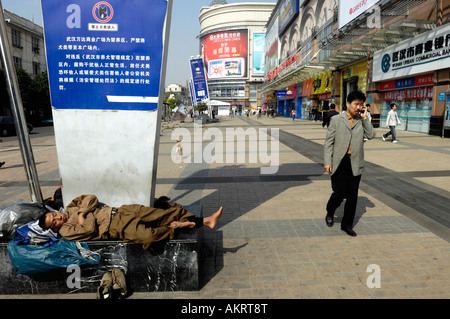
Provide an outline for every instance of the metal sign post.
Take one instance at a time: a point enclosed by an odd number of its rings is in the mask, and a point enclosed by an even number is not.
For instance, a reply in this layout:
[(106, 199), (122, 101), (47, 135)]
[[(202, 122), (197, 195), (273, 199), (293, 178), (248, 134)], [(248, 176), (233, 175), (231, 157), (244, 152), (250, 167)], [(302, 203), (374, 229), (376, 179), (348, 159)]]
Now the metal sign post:
[(76, 0), (42, 0), (44, 27), (55, 135), (63, 198), (65, 204), (81, 194), (94, 194), (103, 202), (111, 206), (130, 204), (152, 205), (154, 200), (164, 86), (172, 0)]
[(36, 202), (42, 202), (43, 200), (39, 185), (38, 176), (30, 140), (28, 133), (22, 100), (20, 94), (18, 82), (10, 49), (6, 26), (4, 18), (2, 5), (0, 1), (0, 46), (2, 63), (5, 69), (7, 87), (14, 120), (15, 124), (25, 170), (27, 175), (31, 201)]

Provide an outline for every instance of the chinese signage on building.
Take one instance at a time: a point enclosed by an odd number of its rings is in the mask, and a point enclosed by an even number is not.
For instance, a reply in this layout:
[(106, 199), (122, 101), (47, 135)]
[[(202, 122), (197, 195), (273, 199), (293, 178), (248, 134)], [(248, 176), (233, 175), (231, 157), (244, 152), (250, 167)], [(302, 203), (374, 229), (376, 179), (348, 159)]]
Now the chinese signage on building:
[(145, 1), (133, 1), (133, 11), (129, 10), (130, 3), (118, 0), (101, 1), (95, 0), (76, 1), (66, 0), (47, 0), (42, 3), (52, 105), (56, 109), (136, 110), (153, 110), (157, 109), (160, 86), (163, 50), (163, 31), (168, 1), (157, 0)]
[(240, 29), (238, 30), (223, 31), (209, 34), (201, 38), (200, 42), (201, 48), (201, 56), (203, 57), (208, 79), (233, 78), (245, 78), (249, 75), (247, 74), (248, 64), (248, 46), (249, 38), (247, 29)]
[(374, 55), (373, 70), (373, 81), (375, 82), (393, 78), (397, 78), (427, 72), (448, 68), (450, 64), (450, 23), (439, 27), (402, 42), (396, 45), (391, 46), (384, 50), (377, 51)]

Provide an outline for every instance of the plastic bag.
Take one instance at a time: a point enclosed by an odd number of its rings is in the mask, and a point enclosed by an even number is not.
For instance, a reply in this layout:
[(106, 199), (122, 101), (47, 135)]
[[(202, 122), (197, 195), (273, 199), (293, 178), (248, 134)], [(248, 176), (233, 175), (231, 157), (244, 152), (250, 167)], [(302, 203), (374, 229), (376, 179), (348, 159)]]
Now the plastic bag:
[(101, 258), (99, 254), (91, 252), (86, 242), (80, 242), (70, 241), (63, 238), (50, 246), (46, 247), (35, 245), (17, 245), (13, 240), (8, 243), (7, 247), (11, 263), (16, 273), (30, 275), (50, 271), (59, 268), (66, 268), (71, 265), (98, 264)]
[(1, 226), (0, 240), (10, 240), (14, 238), (16, 234), (15, 229), (18, 226), (23, 225), (35, 219), (37, 219), (47, 210), (45, 206), (41, 203), (35, 202), (28, 202), (24, 200), (19, 199), (11, 203), (1, 206), (0, 207), (0, 228)]

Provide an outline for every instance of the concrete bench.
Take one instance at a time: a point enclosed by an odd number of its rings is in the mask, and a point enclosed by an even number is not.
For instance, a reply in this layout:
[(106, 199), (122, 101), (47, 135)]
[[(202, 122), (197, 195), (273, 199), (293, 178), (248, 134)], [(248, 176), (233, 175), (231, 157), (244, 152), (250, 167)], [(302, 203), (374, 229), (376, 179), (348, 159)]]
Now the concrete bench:
[[(0, 294), (45, 294), (82, 293), (96, 292), (104, 273), (118, 266), (125, 272), (128, 288), (133, 292), (181, 291), (194, 291), (199, 290), (200, 281), (199, 272), (201, 245), (203, 234), (202, 228), (196, 229), (184, 229), (177, 232), (177, 236), (172, 240), (161, 243), (156, 243), (147, 250), (142, 250), (142, 245), (120, 241), (88, 241), (87, 243), (91, 251), (100, 253), (102, 257), (100, 264), (80, 265), (81, 273), (79, 288), (67, 283), (72, 273), (65, 269), (57, 269), (52, 271), (31, 276), (27, 275), (17, 274), (14, 270), (7, 251), (7, 242), (0, 242)], [(202, 205), (192, 205), (184, 207), (198, 217), (203, 217)]]

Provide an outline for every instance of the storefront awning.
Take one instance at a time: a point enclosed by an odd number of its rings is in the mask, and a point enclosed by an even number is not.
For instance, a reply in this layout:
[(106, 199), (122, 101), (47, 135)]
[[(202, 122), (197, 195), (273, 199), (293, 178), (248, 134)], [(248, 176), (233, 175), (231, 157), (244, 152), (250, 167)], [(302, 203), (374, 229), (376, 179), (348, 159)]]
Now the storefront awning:
[(291, 71), (285, 75), (270, 82), (262, 86), (261, 89), (262, 95), (270, 91), (273, 91), (285, 88), (293, 84), (301, 82), (316, 76), (322, 74), (327, 71), (326, 66), (310, 63), (312, 64), (306, 64), (299, 67)]
[[(263, 94), (272, 90), (276, 90), (284, 88), (294, 83), (298, 83), (321, 74), (329, 70), (333, 70), (341, 68), (357, 63), (362, 60), (366, 59), (374, 52), (405, 40), (416, 36), (421, 33), (434, 29), (436, 26), (436, 20), (424, 20), (402, 19), (401, 17), (407, 16), (408, 10), (424, 2), (424, 0), (401, 0), (393, 1), (383, 0), (378, 3), (381, 8), (381, 28), (369, 28), (367, 25), (367, 20), (369, 13), (345, 28), (334, 32), (326, 37), (322, 36), (316, 37), (324, 40), (317, 44), (318, 50), (313, 58), (307, 63), (299, 66), (288, 73), (262, 85), (261, 90)], [(330, 52), (325, 58), (321, 58), (320, 50)]]

